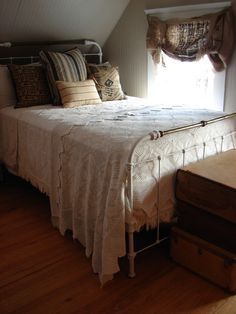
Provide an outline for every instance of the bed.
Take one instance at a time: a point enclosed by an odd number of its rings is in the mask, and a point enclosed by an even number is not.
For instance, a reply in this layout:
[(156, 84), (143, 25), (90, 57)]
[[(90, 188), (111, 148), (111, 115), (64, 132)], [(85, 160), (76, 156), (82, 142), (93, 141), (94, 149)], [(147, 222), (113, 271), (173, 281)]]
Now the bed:
[[(30, 182), (41, 191), (47, 194), (50, 199), (52, 224), (64, 234), (67, 229), (73, 230), (73, 237), (84, 245), (87, 256), (92, 256), (93, 271), (99, 274), (100, 282), (104, 283), (119, 271), (118, 258), (127, 254), (125, 236), (125, 231), (129, 234), (128, 256), (130, 261), (130, 277), (134, 276), (134, 258), (136, 254), (133, 247), (133, 233), (145, 226), (149, 228), (159, 227), (162, 222), (171, 222), (174, 218), (174, 188), (175, 172), (180, 166), (236, 147), (236, 114), (228, 115), (222, 112), (172, 107), (164, 109), (146, 100), (133, 97), (128, 97), (123, 100), (104, 102), (100, 104), (82, 106), (78, 108), (63, 108), (59, 106), (46, 105), (15, 109), (11, 105), (0, 109), (0, 159), (9, 170)], [(162, 241), (158, 235), (157, 243)]]

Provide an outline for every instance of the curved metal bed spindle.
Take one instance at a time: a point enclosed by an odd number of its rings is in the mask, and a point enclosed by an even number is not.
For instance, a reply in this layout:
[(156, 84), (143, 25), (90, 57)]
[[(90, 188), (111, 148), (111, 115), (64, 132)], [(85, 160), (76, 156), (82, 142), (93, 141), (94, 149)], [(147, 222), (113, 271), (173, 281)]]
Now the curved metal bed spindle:
[[(171, 153), (153, 158), (137, 163), (135, 160), (135, 151), (146, 141), (156, 141), (157, 145), (159, 139), (166, 135), (193, 129), (196, 128), (200, 128), (216, 122), (226, 120), (224, 119), (236, 118), (236, 113), (232, 113), (225, 116), (220, 117), (216, 118), (206, 121), (202, 121), (194, 124), (167, 130), (165, 131), (155, 130), (151, 132), (147, 135), (139, 139), (134, 145), (131, 151), (126, 167), (126, 184), (125, 193), (128, 198), (127, 203), (129, 207), (128, 209), (131, 213), (134, 209), (134, 183), (133, 181), (134, 169), (137, 164), (143, 164), (149, 162), (154, 162), (157, 158), (158, 162), (157, 194), (157, 210), (160, 206), (161, 185), (160, 183), (162, 174), (161, 171), (161, 164), (163, 159), (172, 156), (177, 153), (182, 153), (182, 166), (186, 166), (186, 155), (187, 151), (198, 148), (202, 145), (202, 158), (203, 160), (206, 156), (207, 141), (205, 141), (200, 144), (199, 143), (192, 147), (184, 148), (179, 152)], [(156, 241), (152, 244), (140, 250), (136, 251), (134, 249), (134, 233), (135, 229), (133, 225), (129, 224), (126, 225), (126, 230), (128, 234), (128, 250), (127, 254), (129, 262), (129, 277), (135, 277), (135, 264), (134, 264), (136, 255), (141, 252), (160, 243), (169, 237), (160, 238), (160, 214), (158, 209), (157, 211), (157, 237)], [(235, 137), (236, 135), (236, 130), (223, 136), (222, 135), (214, 138), (213, 140), (216, 141), (220, 139), (220, 149), (217, 153), (223, 152), (224, 141), (228, 136), (232, 137), (233, 148), (236, 149)]]
[(21, 64), (29, 63), (38, 62), (39, 60), (38, 52), (43, 49), (49, 50), (50, 49), (60, 52), (70, 49), (74, 48), (75, 46), (79, 48), (85, 59), (87, 58), (96, 57), (96, 63), (102, 63), (102, 57), (103, 55), (101, 47), (97, 42), (91, 39), (73, 39), (71, 40), (66, 40), (39, 42), (35, 41), (31, 42), (7, 42), (0, 44), (0, 64), (10, 64), (14, 63)]

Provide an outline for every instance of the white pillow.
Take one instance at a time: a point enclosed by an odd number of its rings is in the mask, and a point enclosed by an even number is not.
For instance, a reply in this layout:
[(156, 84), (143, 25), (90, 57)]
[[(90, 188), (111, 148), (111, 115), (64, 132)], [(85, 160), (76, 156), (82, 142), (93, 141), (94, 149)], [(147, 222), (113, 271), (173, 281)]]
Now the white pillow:
[(10, 73), (7, 66), (5, 65), (0, 65), (0, 109), (11, 105), (15, 105), (16, 103), (16, 99), (15, 90), (11, 77)]

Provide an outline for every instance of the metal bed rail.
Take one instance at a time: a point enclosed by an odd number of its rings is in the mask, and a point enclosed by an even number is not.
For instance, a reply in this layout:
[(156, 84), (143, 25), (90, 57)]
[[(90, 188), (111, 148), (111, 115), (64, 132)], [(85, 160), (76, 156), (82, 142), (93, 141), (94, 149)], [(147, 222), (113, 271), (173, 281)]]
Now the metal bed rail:
[(133, 180), (134, 170), (135, 166), (151, 162), (158, 161), (157, 195), (157, 219), (156, 223), (157, 233), (156, 241), (150, 245), (136, 251), (134, 249), (134, 234), (135, 230), (134, 226), (130, 224), (126, 224), (126, 230), (128, 234), (128, 247), (127, 254), (129, 262), (129, 277), (135, 277), (135, 266), (134, 261), (137, 254), (142, 252), (154, 246), (159, 244), (169, 237), (160, 238), (160, 198), (161, 190), (160, 181), (162, 174), (161, 168), (161, 164), (164, 159), (177, 154), (182, 154), (182, 166), (186, 166), (185, 157), (187, 151), (195, 149), (202, 150), (201, 159), (204, 159), (206, 156), (206, 149), (207, 145), (213, 141), (220, 141), (220, 148), (217, 153), (223, 152), (223, 145), (226, 138), (232, 137), (232, 147), (230, 148), (236, 149), (236, 130), (224, 135), (214, 137), (207, 141), (202, 142), (182, 150), (173, 152), (167, 154), (162, 156), (160, 155), (155, 158), (148, 159), (137, 163), (134, 159), (135, 154), (134, 153), (137, 147), (146, 141), (156, 141), (158, 145), (158, 139), (164, 136), (178, 132), (182, 132), (187, 130), (204, 127), (211, 124), (228, 119), (232, 118), (236, 118), (236, 113), (232, 113), (221, 117), (216, 118), (206, 121), (202, 121), (198, 123), (193, 124), (164, 131), (156, 131), (156, 130), (141, 138), (136, 142), (131, 151), (126, 167), (125, 197), (127, 197), (129, 206), (128, 210), (132, 213), (134, 209), (134, 184)]
[[(6, 51), (7, 53), (2, 57), (0, 57), (0, 63), (7, 64), (17, 62), (30, 60), (30, 64), (31, 63), (39, 61), (39, 56), (34, 54), (35, 55), (19, 56), (8, 56), (8, 52), (11, 49), (15, 50), (15, 46), (18, 49), (32, 48), (38, 52), (42, 49), (53, 49), (53, 47), (60, 47), (73, 46), (77, 46), (80, 50), (85, 59), (88, 57), (98, 57), (98, 63), (101, 64), (103, 55), (101, 47), (96, 41), (89, 39), (80, 39), (78, 40), (70, 40), (42, 42), (12, 42), (14, 43), (8, 42), (0, 43), (0, 47), (1, 51)], [(16, 53), (16, 51), (13, 52)], [(92, 51), (91, 49), (92, 46)]]

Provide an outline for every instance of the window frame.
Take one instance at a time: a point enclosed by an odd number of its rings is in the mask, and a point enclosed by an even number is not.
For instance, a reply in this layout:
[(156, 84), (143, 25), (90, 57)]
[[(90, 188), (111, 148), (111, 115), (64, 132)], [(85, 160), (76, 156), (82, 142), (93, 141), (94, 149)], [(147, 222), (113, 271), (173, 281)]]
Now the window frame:
[[(209, 3), (205, 4), (189, 5), (174, 7), (169, 7), (144, 10), (146, 14), (150, 14), (156, 16), (162, 20), (166, 20), (172, 18), (186, 18), (195, 17), (211, 13), (216, 13), (231, 5), (231, 1), (224, 1), (226, 2)], [(225, 90), (226, 74), (227, 76), (226, 70), (216, 73), (215, 77), (214, 88), (214, 97), (216, 105), (215, 108), (217, 110), (224, 110), (225, 106)], [(153, 80), (155, 73), (155, 66), (151, 56), (149, 49), (147, 52), (147, 94), (149, 99), (154, 88), (153, 85), (155, 84)]]

